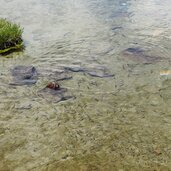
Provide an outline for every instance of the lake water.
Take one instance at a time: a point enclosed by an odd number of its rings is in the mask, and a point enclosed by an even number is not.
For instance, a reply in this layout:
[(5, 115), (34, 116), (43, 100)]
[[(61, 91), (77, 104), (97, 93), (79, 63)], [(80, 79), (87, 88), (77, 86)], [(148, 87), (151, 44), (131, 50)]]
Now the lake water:
[[(171, 70), (171, 0), (165, 0), (56, 0), (52, 1), (46, 0), (0, 0), (0, 17), (8, 19), (21, 25), (24, 29), (23, 37), (25, 45), (25, 50), (0, 57), (0, 171), (7, 171), (87, 171), (142, 171), (171, 171), (171, 75), (162, 73)], [(67, 88), (68, 92), (75, 98), (57, 103), (53, 101), (54, 96), (40, 96), (38, 92), (46, 86), (48, 82), (55, 81), (48, 75), (57, 71), (62, 67), (80, 67), (93, 68), (104, 67), (115, 76), (102, 78), (92, 76), (84, 72), (71, 72), (72, 79), (58, 82), (62, 87)], [(32, 65), (44, 75), (39, 77), (37, 83), (31, 86), (10, 86), (11, 77), (10, 70), (19, 65)]]

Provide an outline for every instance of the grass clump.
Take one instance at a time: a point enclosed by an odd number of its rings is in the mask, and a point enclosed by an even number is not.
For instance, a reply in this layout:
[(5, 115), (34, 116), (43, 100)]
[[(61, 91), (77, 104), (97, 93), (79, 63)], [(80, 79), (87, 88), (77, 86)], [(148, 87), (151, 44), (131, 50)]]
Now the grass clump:
[(0, 19), (0, 53), (3, 53), (8, 52), (12, 50), (16, 50), (21, 48), (23, 47), (23, 43), (22, 36), (23, 30), (18, 24), (12, 23), (8, 21), (5, 19)]

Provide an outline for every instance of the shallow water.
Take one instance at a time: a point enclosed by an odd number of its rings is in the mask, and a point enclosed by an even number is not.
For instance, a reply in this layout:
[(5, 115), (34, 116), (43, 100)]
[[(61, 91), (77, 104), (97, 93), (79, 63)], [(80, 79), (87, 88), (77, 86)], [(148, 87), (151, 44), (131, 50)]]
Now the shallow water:
[[(35, 171), (78, 170), (88, 171), (97, 170), (116, 170), (120, 171), (143, 170), (171, 170), (171, 90), (171, 75), (161, 76), (159, 71), (170, 70), (171, 58), (171, 4), (170, 0), (140, 0), (86, 0), (61, 0), (57, 1), (39, 0), (30, 0), (26, 1), (18, 0), (0, 0), (0, 16), (21, 24), (24, 29), (23, 38), (26, 46), (24, 52), (16, 52), (4, 57), (0, 56), (0, 171), (6, 171), (10, 170), (19, 171), (31, 170)], [(105, 67), (116, 76), (108, 78), (93, 77), (84, 72), (72, 72), (72, 79), (60, 81), (60, 85), (68, 90), (75, 98), (55, 104), (52, 96), (40, 96), (38, 92), (46, 86), (48, 82), (55, 80), (48, 76), (63, 67), (71, 67), (69, 66), (92, 68)], [(34, 65), (38, 71), (43, 73), (36, 84), (31, 86), (10, 86), (11, 77), (10, 70), (18, 65)], [(138, 48), (144, 50), (140, 55), (138, 50), (132, 53), (124, 53), (127, 48)], [(158, 61), (156, 58), (163, 59)]]

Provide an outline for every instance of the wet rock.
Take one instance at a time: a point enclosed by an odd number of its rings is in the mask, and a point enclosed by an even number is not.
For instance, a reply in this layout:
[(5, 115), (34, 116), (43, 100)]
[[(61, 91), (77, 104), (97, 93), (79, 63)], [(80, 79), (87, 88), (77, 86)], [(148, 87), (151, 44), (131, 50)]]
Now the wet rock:
[(54, 102), (58, 102), (65, 101), (70, 99), (74, 99), (74, 95), (73, 97), (72, 95), (68, 93), (67, 89), (63, 88), (60, 88), (56, 90), (57, 89), (51, 89), (47, 87), (44, 88), (38, 92), (38, 95), (48, 100), (49, 101)]
[(34, 77), (37, 73), (36, 70), (34, 66), (16, 66), (15, 68), (11, 70), (13, 76), (21, 79), (29, 79), (33, 78), (33, 75)]
[(159, 62), (164, 60), (165, 59), (167, 58), (158, 57), (154, 56), (146, 55), (144, 50), (138, 47), (132, 47), (134, 48), (129, 48), (125, 50), (122, 52), (123, 56), (127, 58), (128, 59), (132, 60), (132, 61), (145, 64), (149, 64)]
[(11, 73), (13, 77), (13, 82), (9, 84), (14, 85), (28, 85), (35, 84), (37, 81), (37, 72), (35, 67), (33, 66), (17, 66), (11, 70)]

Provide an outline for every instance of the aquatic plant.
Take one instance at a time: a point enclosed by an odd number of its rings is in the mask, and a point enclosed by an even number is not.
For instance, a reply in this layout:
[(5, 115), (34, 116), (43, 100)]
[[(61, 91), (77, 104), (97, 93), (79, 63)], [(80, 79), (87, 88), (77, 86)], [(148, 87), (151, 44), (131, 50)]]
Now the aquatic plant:
[(21, 48), (23, 47), (23, 43), (22, 36), (23, 30), (20, 26), (20, 25), (13, 23), (10, 22), (5, 19), (0, 19), (0, 54), (8, 52), (12, 50), (16, 50)]

